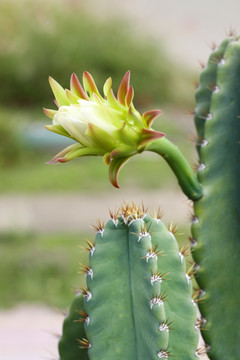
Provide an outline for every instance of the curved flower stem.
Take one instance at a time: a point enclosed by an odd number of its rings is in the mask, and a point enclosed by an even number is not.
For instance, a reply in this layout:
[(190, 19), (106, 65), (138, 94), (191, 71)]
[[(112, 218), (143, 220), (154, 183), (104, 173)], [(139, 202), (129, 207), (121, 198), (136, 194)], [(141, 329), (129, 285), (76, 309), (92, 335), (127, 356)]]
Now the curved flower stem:
[(164, 137), (154, 141), (147, 145), (144, 150), (152, 151), (160, 155), (164, 158), (171, 168), (175, 174), (178, 180), (179, 184), (186, 196), (187, 196), (192, 200), (199, 200), (202, 196), (202, 189), (196, 175), (183, 155), (177, 146), (176, 146)]

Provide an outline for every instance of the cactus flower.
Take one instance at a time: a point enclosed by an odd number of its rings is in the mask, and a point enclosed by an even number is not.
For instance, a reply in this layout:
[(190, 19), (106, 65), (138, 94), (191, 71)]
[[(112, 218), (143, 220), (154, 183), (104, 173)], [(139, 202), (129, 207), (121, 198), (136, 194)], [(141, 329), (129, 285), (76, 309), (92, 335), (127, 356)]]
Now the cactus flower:
[(132, 155), (142, 152), (149, 143), (164, 136), (165, 134), (151, 129), (152, 122), (161, 114), (161, 110), (153, 110), (140, 114), (135, 108), (133, 104), (134, 91), (132, 86), (130, 86), (130, 72), (128, 71), (124, 76), (118, 89), (116, 98), (112, 89), (112, 79), (108, 78), (103, 87), (104, 96), (101, 96), (95, 83), (91, 75), (87, 72), (83, 72), (83, 88), (76, 75), (72, 73), (70, 84), (70, 90), (64, 90), (53, 78), (49, 77), (50, 85), (55, 96), (55, 102), (59, 110), (44, 109), (45, 114), (52, 119), (52, 125), (47, 125), (46, 128), (51, 131), (70, 138), (76, 141), (76, 143), (66, 148), (59, 153), (51, 160), (47, 163), (53, 164), (66, 162), (75, 158), (88, 155), (95, 155), (103, 156), (103, 160), (105, 164), (109, 165), (109, 177), (111, 182), (115, 187), (119, 187), (117, 177), (121, 167)]

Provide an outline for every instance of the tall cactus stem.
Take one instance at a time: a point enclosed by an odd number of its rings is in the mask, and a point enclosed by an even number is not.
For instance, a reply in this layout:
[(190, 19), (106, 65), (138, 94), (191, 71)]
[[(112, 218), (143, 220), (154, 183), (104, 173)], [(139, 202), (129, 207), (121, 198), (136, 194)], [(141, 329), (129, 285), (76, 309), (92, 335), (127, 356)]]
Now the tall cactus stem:
[[(200, 156), (200, 162), (203, 166), (198, 170), (198, 177), (203, 189), (203, 197), (194, 203), (194, 210), (198, 220), (192, 226), (192, 235), (195, 243), (193, 255), (198, 264), (197, 280), (201, 288), (206, 294), (203, 302), (198, 304), (202, 315), (207, 321), (204, 327), (209, 331), (205, 331), (201, 334), (210, 347), (209, 358), (216, 360), (231, 360), (240, 359), (240, 329), (239, 325), (240, 313), (239, 299), (240, 295), (240, 201), (240, 121), (239, 117), (240, 111), (240, 40), (231, 38), (224, 41), (221, 45), (211, 56), (208, 64), (201, 76), (199, 89), (196, 95), (198, 102), (195, 121), (198, 129), (198, 135), (206, 140), (206, 145), (198, 148)], [(210, 116), (206, 119), (201, 119), (199, 111), (204, 108)], [(216, 89), (209, 95), (209, 85)], [(215, 57), (215, 64), (211, 63)]]

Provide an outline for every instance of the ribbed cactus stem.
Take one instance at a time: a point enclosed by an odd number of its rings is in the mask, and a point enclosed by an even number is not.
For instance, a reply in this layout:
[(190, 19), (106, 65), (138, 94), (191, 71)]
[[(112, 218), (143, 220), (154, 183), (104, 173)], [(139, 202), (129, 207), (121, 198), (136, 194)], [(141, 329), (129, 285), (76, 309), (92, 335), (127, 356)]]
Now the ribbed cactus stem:
[(177, 146), (172, 143), (165, 137), (158, 140), (156, 140), (149, 144), (145, 149), (146, 150), (154, 152), (162, 156), (166, 161), (173, 171), (178, 180), (179, 184), (184, 192), (190, 199), (195, 200), (201, 198), (202, 194), (202, 189), (200, 185), (196, 175), (186, 159), (181, 152)]
[[(240, 314), (239, 300), (240, 294), (240, 165), (240, 39), (232, 38), (223, 42), (219, 48), (214, 51), (210, 58), (209, 63), (202, 73), (199, 88), (196, 95), (198, 102), (196, 110), (196, 122), (200, 140), (205, 142), (199, 148), (201, 166), (198, 172), (198, 177), (203, 188), (203, 195), (201, 199), (195, 202), (194, 207), (197, 221), (192, 225), (192, 232), (195, 244), (193, 255), (199, 266), (197, 274), (197, 280), (205, 295), (204, 301), (199, 303), (200, 311), (207, 322), (203, 327), (208, 329), (201, 334), (210, 346), (209, 358), (217, 360), (231, 360), (240, 359), (240, 328), (239, 324)], [(202, 118), (201, 126), (201, 115), (207, 115), (207, 119)], [(213, 89), (210, 95), (209, 88)]]
[[(192, 287), (191, 280), (186, 271), (186, 266), (183, 254), (180, 253), (175, 237), (165, 226), (159, 218), (152, 218), (136, 207), (127, 205), (121, 209), (118, 217), (112, 217), (105, 226), (99, 226), (94, 244), (89, 250), (89, 264), (86, 268), (86, 276), (87, 288), (83, 290), (84, 304), (84, 310), (88, 319), (84, 324), (86, 335), (80, 344), (87, 349), (90, 360), (133, 360), (147, 360), (167, 359), (173, 356), (180, 359), (191, 360), (197, 360), (197, 349), (199, 332), (196, 327), (197, 319), (197, 309), (192, 297)], [(63, 345), (60, 349), (61, 360), (75, 360), (73, 356), (63, 357)], [(62, 339), (70, 337), (63, 333), (61, 344), (67, 343)], [(79, 334), (82, 333), (82, 323), (79, 323), (80, 329)], [(79, 339), (76, 331), (75, 336)]]

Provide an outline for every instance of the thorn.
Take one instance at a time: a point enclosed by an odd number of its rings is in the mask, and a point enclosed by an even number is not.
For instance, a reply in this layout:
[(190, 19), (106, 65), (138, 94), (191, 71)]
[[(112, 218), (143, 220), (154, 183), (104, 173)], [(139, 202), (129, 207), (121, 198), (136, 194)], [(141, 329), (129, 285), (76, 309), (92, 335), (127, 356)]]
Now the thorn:
[(159, 324), (159, 330), (160, 332), (165, 331), (173, 330), (172, 323), (173, 325), (174, 321), (170, 322), (168, 321), (170, 320), (166, 320)]
[(212, 114), (208, 112), (205, 110), (201, 113), (203, 113), (203, 115), (198, 115), (197, 117), (206, 121), (209, 120), (213, 119), (212, 118)]
[(212, 42), (208, 44), (209, 48), (213, 51), (215, 51), (217, 47), (216, 43), (217, 42), (213, 41)]
[(199, 62), (200, 66), (203, 70), (206, 66), (206, 64), (204, 62), (200, 61)]
[(189, 252), (190, 248), (190, 244), (189, 243), (185, 244), (185, 245), (181, 247), (179, 251), (182, 256), (185, 257), (191, 255), (189, 254), (190, 250)]
[(155, 283), (153, 282), (157, 282), (161, 283), (164, 280), (168, 280), (163, 278), (169, 274), (170, 273), (163, 273), (157, 272), (159, 273), (154, 273), (154, 274), (152, 273), (151, 277), (147, 277), (147, 279), (149, 279), (151, 283), (152, 286)]
[(159, 255), (164, 251), (156, 251), (157, 249), (157, 245), (152, 249), (148, 250), (147, 254), (145, 254), (147, 255), (141, 258), (144, 259), (145, 257), (146, 261), (147, 263), (149, 259), (154, 258), (152, 259), (157, 259), (158, 256), (165, 256), (163, 255)]
[(162, 211), (160, 208), (160, 206), (157, 210), (157, 212), (155, 208), (154, 213), (154, 219), (155, 217), (157, 221), (160, 221), (164, 215), (163, 209)]
[(169, 356), (171, 356), (170, 352), (166, 350), (161, 350), (158, 352), (157, 353), (158, 358), (163, 359), (168, 359)]
[(158, 296), (150, 297), (150, 308), (152, 309), (154, 305), (160, 306), (164, 304), (163, 303), (166, 299), (167, 298), (166, 293), (166, 291), (163, 292), (163, 293)]
[(101, 223), (102, 222), (98, 219), (97, 218), (97, 223), (96, 225), (92, 225), (92, 227), (96, 232), (101, 234), (101, 237), (103, 237), (104, 228), (104, 224), (103, 222)]
[(200, 318), (202, 319), (197, 319), (195, 326), (195, 329), (198, 330), (202, 331), (206, 331), (208, 330), (207, 328), (203, 328), (202, 325), (205, 325), (207, 322), (208, 321), (204, 318)]
[(195, 81), (194, 84), (195, 89), (198, 89), (200, 84), (198, 83), (200, 82)]
[(211, 59), (211, 63), (216, 65), (223, 64), (225, 61), (223, 57), (219, 55), (215, 55), (217, 56)]
[(87, 240), (85, 240), (88, 246), (89, 247), (85, 247), (81, 246), (79, 247), (81, 248), (85, 251), (89, 252), (91, 256), (92, 256), (95, 250), (95, 243), (91, 243), (90, 241), (86, 239)]
[(112, 210), (108, 209), (109, 210), (109, 214), (111, 219), (113, 222), (116, 227), (118, 223), (119, 211), (120, 210), (114, 211), (110, 211)]
[(195, 267), (195, 263), (194, 263), (188, 268), (190, 269), (188, 269), (186, 274), (188, 275), (188, 276), (190, 280), (196, 273)]
[(88, 289), (84, 287), (80, 287), (80, 291), (84, 298), (86, 298), (87, 303), (92, 297), (92, 294), (89, 289)]
[(192, 299), (195, 303), (200, 303), (204, 302), (203, 300), (207, 297), (202, 295), (205, 295), (205, 291), (201, 289), (197, 289), (193, 294)]
[(85, 322), (88, 326), (90, 322), (90, 319), (87, 313), (86, 312), (81, 310), (81, 311), (76, 310), (76, 312), (82, 317), (79, 319), (73, 321), (76, 322)]
[(168, 225), (167, 229), (168, 227), (168, 231), (174, 235), (177, 234), (177, 225), (172, 223), (172, 222)]
[(151, 232), (149, 231), (152, 224), (151, 222), (148, 227), (147, 229), (146, 224), (145, 222), (143, 226), (141, 226), (141, 231), (140, 233), (136, 233), (132, 232), (130, 233), (138, 236), (138, 242), (144, 237), (148, 237), (148, 235), (151, 239)]
[(91, 279), (93, 278), (93, 271), (90, 267), (80, 263), (80, 268), (81, 266), (80, 273), (82, 273), (88, 275), (92, 278)]
[(226, 32), (226, 36), (228, 36), (230, 38), (236, 38), (237, 34), (235, 29), (231, 26), (230, 27), (227, 31), (224, 32)]
[(187, 110), (187, 115), (193, 115), (193, 117), (196, 113), (195, 110), (189, 110), (188, 112)]
[[(199, 221), (198, 215), (197, 217), (194, 213), (190, 212), (189, 213), (188, 218), (191, 223), (194, 224), (198, 223)], [(199, 169), (200, 164), (198, 167)]]
[(209, 345), (205, 344), (205, 345), (201, 347), (196, 350), (196, 356), (200, 356), (205, 354), (210, 351), (211, 347)]
[(60, 309), (56, 307), (53, 307), (54, 311), (55, 310), (60, 314), (65, 317), (68, 313), (69, 312), (65, 309)]
[(132, 202), (130, 203), (126, 202), (120, 207), (121, 215), (124, 219), (124, 222), (127, 223), (132, 220), (143, 219), (146, 213), (147, 209), (145, 209), (143, 202), (142, 205), (142, 209), (141, 207), (136, 205)]
[(91, 344), (90, 344), (89, 340), (88, 340), (84, 338), (83, 339), (79, 340), (81, 339), (77, 339), (78, 343), (79, 342), (81, 350), (82, 349), (87, 349), (91, 348)]

